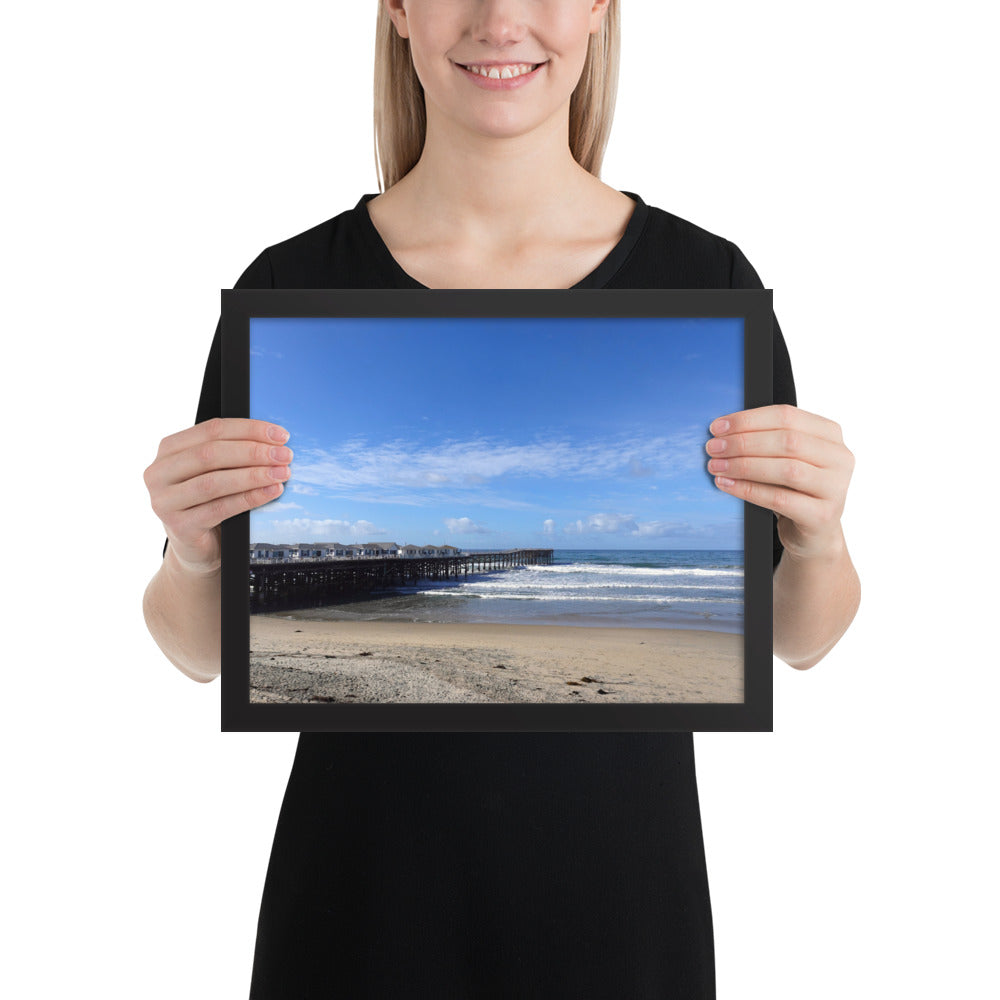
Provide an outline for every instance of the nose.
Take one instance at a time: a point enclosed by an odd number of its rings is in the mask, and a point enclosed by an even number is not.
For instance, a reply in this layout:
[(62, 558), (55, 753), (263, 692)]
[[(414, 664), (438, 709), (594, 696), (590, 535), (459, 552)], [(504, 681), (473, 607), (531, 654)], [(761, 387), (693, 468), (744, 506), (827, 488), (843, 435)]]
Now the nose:
[(477, 40), (496, 47), (518, 43), (525, 37), (527, 29), (524, 13), (525, 4), (523, 0), (482, 0), (477, 5), (472, 30), (473, 37)]

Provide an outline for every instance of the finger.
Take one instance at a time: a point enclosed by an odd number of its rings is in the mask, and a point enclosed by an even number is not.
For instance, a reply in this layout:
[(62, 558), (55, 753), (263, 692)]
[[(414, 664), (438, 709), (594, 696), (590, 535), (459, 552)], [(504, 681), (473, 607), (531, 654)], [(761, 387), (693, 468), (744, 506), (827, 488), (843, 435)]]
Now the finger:
[(826, 418), (787, 404), (776, 404), (736, 412), (722, 416), (713, 421), (709, 429), (714, 436), (737, 434), (771, 429), (793, 430), (837, 443), (844, 443), (840, 424)]
[(181, 512), (174, 520), (176, 534), (183, 538), (196, 538), (215, 528), (227, 519), (257, 508), (277, 498), (283, 492), (283, 484), (273, 483), (267, 486), (243, 491), (216, 499)]
[(238, 469), (215, 470), (169, 486), (160, 492), (157, 499), (158, 513), (162, 520), (176, 513), (211, 504), (234, 495), (243, 494), (284, 482), (290, 477), (289, 466), (276, 465)]
[(849, 463), (848, 453), (843, 445), (793, 429), (772, 430), (739, 432), (711, 438), (706, 444), (706, 451), (713, 457), (730, 459), (742, 456), (779, 457), (799, 460), (820, 468), (841, 468)]
[(158, 459), (211, 441), (228, 440), (248, 440), (271, 444), (285, 444), (289, 437), (288, 431), (279, 425), (265, 421), (246, 418), (228, 418), (216, 417), (166, 437), (161, 442), (157, 455)]
[(771, 511), (790, 520), (802, 529), (827, 523), (833, 515), (834, 507), (831, 503), (785, 487), (745, 480), (736, 480), (726, 477), (716, 477), (715, 482), (719, 489), (732, 496)]
[(707, 464), (708, 471), (714, 475), (738, 481), (746, 481), (763, 485), (780, 486), (822, 500), (836, 500), (841, 477), (825, 469), (793, 459), (751, 457), (728, 459), (713, 458)]
[(289, 465), (295, 455), (287, 446), (250, 441), (210, 440), (159, 460), (151, 470), (153, 485), (163, 488), (183, 483), (208, 473), (257, 467), (272, 467)]

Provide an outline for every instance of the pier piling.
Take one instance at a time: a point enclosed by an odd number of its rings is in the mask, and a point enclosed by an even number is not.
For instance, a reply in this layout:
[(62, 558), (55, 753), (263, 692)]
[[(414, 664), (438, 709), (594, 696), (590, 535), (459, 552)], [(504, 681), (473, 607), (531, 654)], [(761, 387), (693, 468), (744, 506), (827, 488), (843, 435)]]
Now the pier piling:
[(436, 557), (389, 557), (365, 559), (343, 559), (284, 561), (254, 561), (249, 565), (250, 613), (267, 610), (284, 610), (344, 602), (361, 598), (375, 591), (416, 584), (420, 581), (468, 577), (469, 573), (502, 571), (532, 565), (550, 565), (553, 559), (553, 549), (518, 549), (507, 551)]

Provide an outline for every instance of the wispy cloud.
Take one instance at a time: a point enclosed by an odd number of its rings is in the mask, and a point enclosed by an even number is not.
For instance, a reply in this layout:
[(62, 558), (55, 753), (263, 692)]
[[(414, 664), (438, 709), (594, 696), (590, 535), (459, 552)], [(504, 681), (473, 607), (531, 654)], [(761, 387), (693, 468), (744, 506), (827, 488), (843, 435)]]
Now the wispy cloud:
[(601, 512), (565, 525), (564, 532), (568, 535), (616, 535), (628, 537), (651, 539), (672, 537), (709, 536), (719, 529), (718, 525), (706, 526), (702, 525), (696, 526), (687, 521), (671, 520), (638, 521), (633, 515)]
[(307, 451), (299, 455), (293, 472), (300, 489), (312, 487), (336, 492), (368, 490), (371, 496), (406, 489), (414, 503), (428, 493), (440, 501), (439, 490), (486, 485), (501, 480), (532, 478), (575, 480), (648, 477), (665, 478), (697, 468), (701, 464), (705, 433), (703, 429), (692, 428), (666, 436), (643, 438), (607, 438), (578, 442), (562, 439), (516, 443), (490, 438), (448, 441), (432, 445), (400, 440), (372, 444), (362, 440), (353, 440), (333, 449)]
[(490, 533), (490, 529), (482, 525), (475, 522), (468, 517), (462, 517), (460, 518), (445, 518), (444, 523), (448, 529), (453, 534), (486, 534)]
[(552, 535), (555, 530), (555, 523), (554, 519), (548, 518), (543, 523), (543, 532), (547, 535)]
[(637, 534), (639, 529), (633, 515), (628, 515), (605, 513), (598, 513), (589, 516), (585, 521), (580, 519), (565, 526), (565, 532), (569, 534)]
[(646, 522), (639, 522), (635, 534), (640, 537), (651, 538), (659, 538), (681, 534), (690, 535), (693, 526), (686, 522), (657, 520)]
[(269, 541), (298, 541), (302, 540), (337, 541), (347, 538), (358, 540), (368, 540), (387, 534), (386, 529), (381, 529), (368, 520), (360, 520), (352, 522), (336, 519), (293, 518), (289, 519), (272, 520), (268, 523), (255, 524), (253, 535), (257, 538), (265, 538)]
[(538, 504), (501, 496), (490, 490), (473, 491), (458, 489), (443, 489), (430, 491), (382, 492), (369, 488), (365, 490), (335, 489), (324, 490), (326, 497), (348, 499), (356, 503), (396, 505), (414, 507), (467, 507), (472, 506), (510, 510), (526, 510), (537, 509)]
[(298, 494), (310, 496), (316, 496), (319, 492), (315, 487), (292, 481), (288, 484), (292, 492)]
[(302, 506), (292, 501), (275, 500), (268, 503), (259, 508), (254, 512), (261, 513), (272, 514), (292, 510), (305, 510)]

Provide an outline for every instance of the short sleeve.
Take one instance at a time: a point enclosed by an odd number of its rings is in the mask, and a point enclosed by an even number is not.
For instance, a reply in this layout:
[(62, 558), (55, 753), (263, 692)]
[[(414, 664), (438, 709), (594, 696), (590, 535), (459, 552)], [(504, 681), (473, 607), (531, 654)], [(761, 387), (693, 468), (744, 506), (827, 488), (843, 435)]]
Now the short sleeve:
[[(797, 405), (797, 399), (789, 354), (776, 316), (773, 316), (773, 325), (772, 364), (773, 368), (773, 402)], [(735, 245), (730, 243), (732, 254), (731, 287), (742, 289), (763, 289), (764, 286), (755, 270), (742, 252)], [(777, 531), (777, 519), (776, 514), (773, 518), (773, 568), (778, 566), (783, 550)]]
[[(217, 324), (204, 371), (201, 390), (195, 418), (195, 424), (205, 421), (221, 414), (222, 404), (221, 317)], [(246, 268), (233, 287), (237, 289), (268, 289), (273, 287), (273, 273), (268, 253), (266, 249)], [(162, 552), (165, 556), (167, 546), (166, 541)]]
[[(199, 423), (221, 414), (221, 389), (222, 375), (221, 352), (221, 317), (218, 322), (207, 360), (202, 383), (202, 387), (196, 414), (195, 423)], [(267, 250), (265, 250), (248, 266), (233, 287), (237, 289), (268, 289), (273, 287), (273, 276)]]

